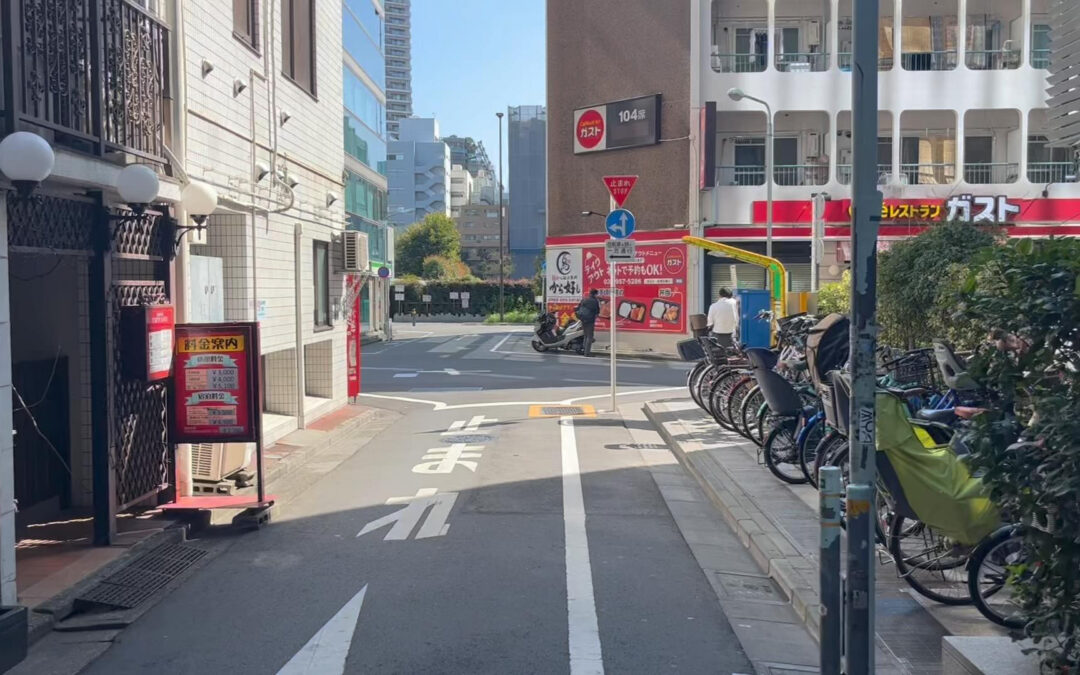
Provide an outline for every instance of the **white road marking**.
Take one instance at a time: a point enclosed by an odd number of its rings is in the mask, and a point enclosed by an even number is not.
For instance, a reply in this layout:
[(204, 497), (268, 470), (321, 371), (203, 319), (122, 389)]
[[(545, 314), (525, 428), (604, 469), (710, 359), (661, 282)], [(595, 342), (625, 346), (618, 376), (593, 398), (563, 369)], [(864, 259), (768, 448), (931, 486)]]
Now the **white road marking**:
[(482, 457), (483, 446), (455, 443), (448, 447), (433, 448), (428, 450), (422, 458), (423, 462), (414, 466), (411, 472), (422, 474), (447, 474), (452, 473), (455, 467), (459, 465), (475, 473), (477, 469), (477, 462), (468, 460), (478, 459)]
[(355, 537), (392, 525), (383, 541), (406, 540), (431, 506), (431, 509), (416, 535), (414, 539), (420, 539), (446, 535), (450, 527), (446, 522), (459, 493), (440, 493), (434, 488), (422, 488), (413, 496), (391, 498), (386, 501), (388, 505), (405, 503), (405, 507), (383, 517), (367, 523)]
[(569, 651), (571, 675), (602, 675), (604, 671), (593, 585), (586, 527), (586, 518), (575, 434), (572, 417), (562, 417), (560, 421), (562, 457), (563, 509), (565, 544)]
[(394, 375), (394, 378), (414, 378), (418, 376), (418, 372), (409, 372), (407, 373), (398, 373)]
[(366, 585), (350, 600), (279, 670), (277, 675), (326, 675), (344, 673), (346, 661), (358, 621), (368, 585)]
[(454, 369), (450, 368), (445, 368), (443, 372), (444, 372), (449, 375), (454, 376), (458, 376), (462, 373)]
[[(448, 404), (444, 402), (389, 395), (365, 393), (361, 392), (358, 396), (378, 399), (420, 404), (431, 406), (433, 411), (499, 407), (506, 407), (544, 405), (571, 405), (576, 402), (610, 397), (610, 394), (603, 394), (570, 398), (557, 401), (510, 401), (457, 404)], [(682, 390), (686, 387), (679, 386), (639, 390), (619, 391), (616, 395), (622, 397), (644, 395)]]

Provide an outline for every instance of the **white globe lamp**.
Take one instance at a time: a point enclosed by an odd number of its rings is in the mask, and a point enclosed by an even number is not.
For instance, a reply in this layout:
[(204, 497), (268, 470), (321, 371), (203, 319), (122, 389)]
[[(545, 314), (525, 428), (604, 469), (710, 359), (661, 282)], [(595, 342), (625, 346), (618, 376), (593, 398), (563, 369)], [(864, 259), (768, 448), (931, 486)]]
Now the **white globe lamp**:
[(158, 198), (160, 183), (157, 173), (148, 166), (141, 164), (133, 164), (127, 166), (119, 172), (116, 182), (116, 188), (122, 200), (126, 203), (137, 213), (142, 213), (148, 205)]
[(40, 136), (30, 132), (20, 131), (9, 134), (0, 143), (0, 170), (15, 186), (20, 196), (25, 197), (29, 196), (37, 185), (49, 177), (53, 171), (55, 160), (54, 152), (48, 142)]
[(218, 203), (218, 196), (216, 190), (208, 184), (198, 181), (193, 181), (184, 187), (181, 196), (181, 203), (187, 213), (197, 225), (201, 227), (209, 216), (216, 210)]

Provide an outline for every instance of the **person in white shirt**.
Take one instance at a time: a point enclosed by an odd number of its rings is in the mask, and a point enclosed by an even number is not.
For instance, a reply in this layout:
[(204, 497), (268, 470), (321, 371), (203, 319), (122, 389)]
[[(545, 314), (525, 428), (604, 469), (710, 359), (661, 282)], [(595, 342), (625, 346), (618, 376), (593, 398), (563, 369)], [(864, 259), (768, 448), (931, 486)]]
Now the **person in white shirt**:
[(718, 300), (710, 306), (707, 319), (707, 326), (714, 337), (718, 338), (720, 345), (733, 349), (738, 331), (739, 317), (737, 301), (726, 287), (720, 290)]

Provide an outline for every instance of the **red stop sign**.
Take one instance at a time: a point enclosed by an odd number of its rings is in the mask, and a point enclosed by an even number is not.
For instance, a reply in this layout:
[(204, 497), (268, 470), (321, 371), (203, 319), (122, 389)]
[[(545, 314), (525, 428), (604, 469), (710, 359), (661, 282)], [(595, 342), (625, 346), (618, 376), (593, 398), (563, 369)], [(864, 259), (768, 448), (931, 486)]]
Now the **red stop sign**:
[(576, 134), (579, 145), (586, 149), (591, 149), (596, 147), (604, 137), (604, 119), (598, 111), (590, 109), (585, 111), (580, 117), (577, 124)]

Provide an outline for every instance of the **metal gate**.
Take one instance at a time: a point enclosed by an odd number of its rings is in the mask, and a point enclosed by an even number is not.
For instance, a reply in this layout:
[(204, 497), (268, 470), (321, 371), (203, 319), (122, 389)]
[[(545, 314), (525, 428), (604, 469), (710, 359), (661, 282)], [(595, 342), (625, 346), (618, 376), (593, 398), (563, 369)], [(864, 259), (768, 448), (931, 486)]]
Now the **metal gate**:
[(168, 214), (148, 211), (142, 215), (110, 212), (99, 199), (81, 199), (48, 195), (40, 192), (27, 200), (9, 194), (7, 201), (9, 250), (18, 252), (82, 255), (89, 259), (90, 384), (94, 397), (92, 404), (95, 523), (95, 543), (108, 543), (109, 519), (116, 514), (109, 509), (110, 497), (119, 511), (162, 490), (169, 482), (168, 396), (166, 384), (128, 380), (123, 376), (119, 314), (123, 307), (168, 303), (172, 273), (172, 239), (175, 227)]

